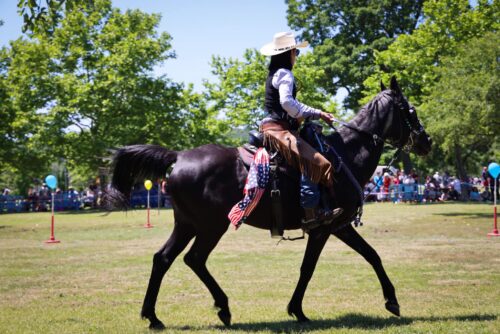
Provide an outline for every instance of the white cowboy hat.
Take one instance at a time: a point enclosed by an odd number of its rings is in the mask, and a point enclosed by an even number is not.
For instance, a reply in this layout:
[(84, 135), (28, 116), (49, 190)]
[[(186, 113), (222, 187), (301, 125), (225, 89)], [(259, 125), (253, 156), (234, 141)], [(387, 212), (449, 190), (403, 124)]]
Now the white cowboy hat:
[(298, 44), (296, 40), (293, 32), (279, 32), (274, 35), (272, 42), (264, 45), (260, 50), (262, 54), (267, 56), (271, 56), (286, 52), (286, 51), (297, 48), (303, 48), (308, 46), (309, 44), (306, 40)]

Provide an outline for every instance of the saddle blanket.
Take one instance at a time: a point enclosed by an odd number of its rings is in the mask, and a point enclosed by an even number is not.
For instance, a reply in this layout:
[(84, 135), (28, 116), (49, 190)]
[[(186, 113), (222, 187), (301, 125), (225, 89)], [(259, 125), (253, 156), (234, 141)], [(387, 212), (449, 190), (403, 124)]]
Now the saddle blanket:
[(269, 180), (269, 172), (270, 168), (269, 163), (269, 155), (265, 148), (259, 148), (255, 153), (253, 161), (250, 166), (245, 186), (243, 190), (244, 198), (233, 207), (228, 215), (229, 220), (236, 230), (244, 223), (244, 222), (260, 201)]

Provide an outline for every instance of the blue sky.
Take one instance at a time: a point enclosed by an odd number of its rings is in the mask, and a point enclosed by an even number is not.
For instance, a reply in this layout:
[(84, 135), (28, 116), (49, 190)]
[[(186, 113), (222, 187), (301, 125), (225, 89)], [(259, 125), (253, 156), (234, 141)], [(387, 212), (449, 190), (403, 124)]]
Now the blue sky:
[[(202, 88), (201, 83), (203, 78), (207, 79), (211, 78), (209, 63), (212, 55), (241, 58), (246, 48), (259, 48), (264, 44), (271, 41), (274, 32), (290, 30), (286, 20), (286, 6), (283, 0), (172, 0), (113, 0), (113, 5), (122, 9), (138, 9), (150, 13), (159, 13), (163, 16), (158, 30), (168, 32), (173, 38), (172, 44), (178, 59), (167, 61), (157, 69), (157, 73), (165, 73), (176, 82), (194, 83), (197, 90)], [(22, 20), (17, 13), (17, 0), (0, 0), (0, 19), (4, 21), (4, 25), (0, 27), (0, 46), (7, 45), (9, 41), (22, 36), (21, 28)]]

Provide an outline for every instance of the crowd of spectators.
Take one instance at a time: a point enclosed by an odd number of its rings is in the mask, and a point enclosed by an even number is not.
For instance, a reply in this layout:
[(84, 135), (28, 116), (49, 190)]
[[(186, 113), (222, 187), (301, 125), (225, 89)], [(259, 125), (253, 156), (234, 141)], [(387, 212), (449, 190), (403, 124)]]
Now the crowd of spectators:
[[(494, 182), (484, 166), (481, 177), (472, 177), (462, 180), (454, 176), (450, 176), (448, 172), (441, 173), (437, 171), (432, 175), (421, 177), (413, 169), (407, 174), (402, 171), (391, 168), (379, 169), (365, 187), (365, 201), (418, 202), (473, 201), (493, 201)], [(23, 212), (43, 212), (51, 210), (52, 198), (51, 190), (44, 184), (29, 189), (27, 197), (13, 195), (9, 189), (5, 188), (0, 194), (0, 213)], [(78, 191), (71, 187), (64, 191), (58, 188), (54, 192), (54, 211), (79, 210), (87, 208), (99, 209), (102, 205), (103, 190), (97, 185), (91, 185), (85, 189)], [(171, 207), (166, 188), (166, 181), (162, 181), (160, 184), (156, 183), (150, 191), (150, 207)], [(147, 207), (147, 192), (143, 185), (137, 184), (132, 193), (130, 203), (133, 208)], [(497, 199), (500, 199), (499, 188), (499, 181), (497, 178)]]
[[(377, 171), (365, 188), (366, 201), (391, 201), (396, 203), (401, 202), (434, 202), (457, 201), (493, 201), (494, 182), (492, 178), (484, 167), (481, 177), (471, 177), (464, 179), (452, 176), (447, 172), (441, 173), (437, 171), (433, 174), (422, 178), (413, 170), (407, 174), (402, 171), (394, 169), (391, 170), (387, 169)], [(497, 199), (499, 195), (498, 184), (497, 178)]]
[[(0, 194), (0, 213), (29, 212), (45, 212), (51, 210), (52, 200), (52, 195), (51, 191), (46, 184), (28, 189), (27, 196), (21, 196), (12, 194), (11, 189), (5, 188)], [(88, 208), (95, 209), (100, 209), (103, 204), (102, 200), (104, 192), (98, 185), (91, 185), (86, 188), (79, 191), (70, 186), (65, 192), (58, 188), (54, 191), (54, 211), (80, 210)], [(158, 187), (153, 187), (150, 192), (150, 207), (154, 208), (159, 207), (170, 207), (170, 202), (165, 187), (166, 183), (161, 183), (160, 196), (158, 196)], [(142, 185), (137, 185), (131, 196), (131, 206), (134, 208), (147, 206), (147, 192)]]

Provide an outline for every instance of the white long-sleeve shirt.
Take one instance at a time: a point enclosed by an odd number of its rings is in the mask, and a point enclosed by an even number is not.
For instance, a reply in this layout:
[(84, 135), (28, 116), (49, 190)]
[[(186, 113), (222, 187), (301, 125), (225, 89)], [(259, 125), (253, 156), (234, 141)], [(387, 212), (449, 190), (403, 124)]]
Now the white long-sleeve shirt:
[(305, 118), (310, 117), (313, 119), (320, 119), (321, 110), (316, 109), (312, 107), (306, 105), (296, 100), (293, 96), (294, 77), (292, 71), (282, 68), (275, 72), (272, 80), (272, 84), (274, 88), (278, 89), (279, 93), (280, 100), (280, 104), (290, 117), (295, 118)]

